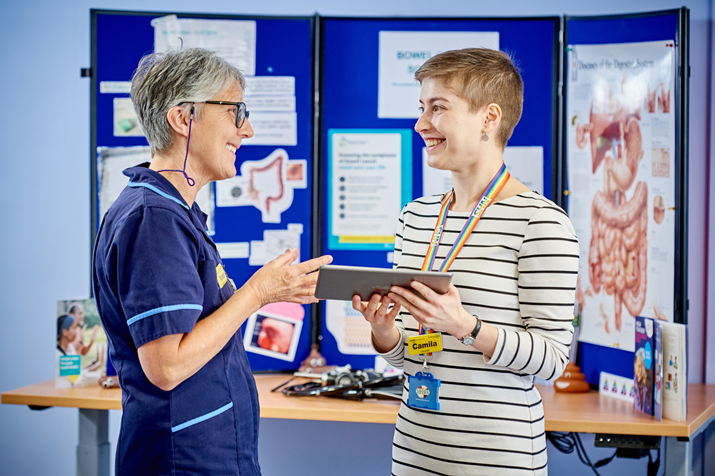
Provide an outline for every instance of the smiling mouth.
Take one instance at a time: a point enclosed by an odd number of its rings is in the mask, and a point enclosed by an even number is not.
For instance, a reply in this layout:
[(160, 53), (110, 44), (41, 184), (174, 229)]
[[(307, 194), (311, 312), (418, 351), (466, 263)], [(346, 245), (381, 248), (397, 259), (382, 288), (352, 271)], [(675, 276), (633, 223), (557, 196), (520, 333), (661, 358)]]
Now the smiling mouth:
[(429, 147), (433, 147), (438, 145), (444, 142), (446, 140), (444, 139), (425, 139), (425, 144)]
[(226, 144), (226, 148), (233, 153), (235, 153), (237, 149), (236, 147), (230, 144)]

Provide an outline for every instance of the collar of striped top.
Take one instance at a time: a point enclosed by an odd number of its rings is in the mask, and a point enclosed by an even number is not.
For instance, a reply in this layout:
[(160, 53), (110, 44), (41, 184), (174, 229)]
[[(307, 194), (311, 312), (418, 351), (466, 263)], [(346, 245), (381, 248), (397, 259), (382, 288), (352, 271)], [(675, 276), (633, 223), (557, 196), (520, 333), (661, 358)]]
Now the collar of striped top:
[[(509, 179), (510, 175), (505, 164), (503, 162), (501, 167), (484, 191), (460, 233), (445, 258), (439, 269), (440, 272), (446, 272), (449, 268), (465, 243), (486, 209), (498, 195)], [(449, 207), (453, 200), (454, 196), (453, 190), (446, 194), (441, 207), (429, 247), (422, 266), (422, 271), (432, 271), (437, 251), (441, 238)]]

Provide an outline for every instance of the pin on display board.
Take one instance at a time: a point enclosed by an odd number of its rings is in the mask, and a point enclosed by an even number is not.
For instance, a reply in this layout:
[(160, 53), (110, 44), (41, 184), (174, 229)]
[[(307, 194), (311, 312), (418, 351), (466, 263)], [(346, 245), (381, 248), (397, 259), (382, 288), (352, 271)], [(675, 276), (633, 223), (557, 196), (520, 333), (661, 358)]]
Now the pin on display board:
[[(92, 10), (91, 171), (92, 244), (104, 213), (125, 186), (128, 178), (120, 172), (127, 167), (151, 160), (148, 144), (131, 104), (130, 94), (131, 78), (141, 58), (148, 53), (175, 48), (201, 47), (217, 51), (222, 57), (242, 70), (247, 82), (244, 98), (255, 135), (244, 141), (236, 154), (237, 177), (204, 187), (197, 198), (200, 207), (208, 216), (209, 231), (222, 257), (228, 276), (240, 287), (260, 267), (290, 248), (300, 248), (300, 260), (309, 259), (313, 253), (313, 183), (314, 17), (254, 17), (231, 15), (183, 14)], [(281, 308), (261, 311), (250, 320), (255, 337), (249, 343), (253, 351), (248, 354), (253, 370), (295, 370), (309, 353), (311, 340), (311, 308), (298, 306), (301, 312)]]

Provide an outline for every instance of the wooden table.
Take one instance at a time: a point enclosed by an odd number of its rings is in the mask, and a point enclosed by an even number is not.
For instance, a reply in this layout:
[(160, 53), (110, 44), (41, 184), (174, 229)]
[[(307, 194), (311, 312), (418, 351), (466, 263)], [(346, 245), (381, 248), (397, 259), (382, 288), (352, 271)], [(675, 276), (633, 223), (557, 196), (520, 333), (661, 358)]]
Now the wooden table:
[[(550, 387), (538, 386), (543, 399), (546, 431), (661, 436), (665, 436), (665, 475), (689, 475), (692, 463), (691, 441), (715, 419), (715, 385), (690, 384), (688, 398), (688, 419), (684, 423), (665, 420), (659, 422), (648, 416), (634, 411), (629, 403), (600, 395), (596, 391), (580, 394), (557, 393)], [(43, 382), (2, 393), (0, 403), (26, 405), (35, 410), (54, 406), (80, 408), (80, 430), (78, 450), (78, 474), (109, 475), (108, 410), (121, 410), (121, 389), (104, 389), (98, 386), (69, 389), (55, 389), (53, 379)], [(263, 418), (375, 423), (395, 424), (400, 402), (382, 401), (355, 402), (325, 397), (286, 397), (280, 393), (270, 393), (272, 389), (286, 381), (290, 375), (255, 375)]]

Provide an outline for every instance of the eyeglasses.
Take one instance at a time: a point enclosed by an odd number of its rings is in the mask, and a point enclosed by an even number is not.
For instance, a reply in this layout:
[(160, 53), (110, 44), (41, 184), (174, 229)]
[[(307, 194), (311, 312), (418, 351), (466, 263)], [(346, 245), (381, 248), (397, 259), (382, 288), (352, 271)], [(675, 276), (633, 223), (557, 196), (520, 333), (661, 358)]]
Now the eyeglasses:
[[(249, 118), (249, 112), (246, 108), (246, 104), (243, 102), (214, 101), (213, 101), (206, 101), (202, 102), (197, 102), (192, 104), (205, 104), (222, 105), (226, 105), (235, 106), (237, 109), (235, 116), (235, 124), (238, 129), (240, 129), (243, 127), (245, 120)], [(185, 104), (189, 102), (183, 102), (178, 104), (180, 105)]]

